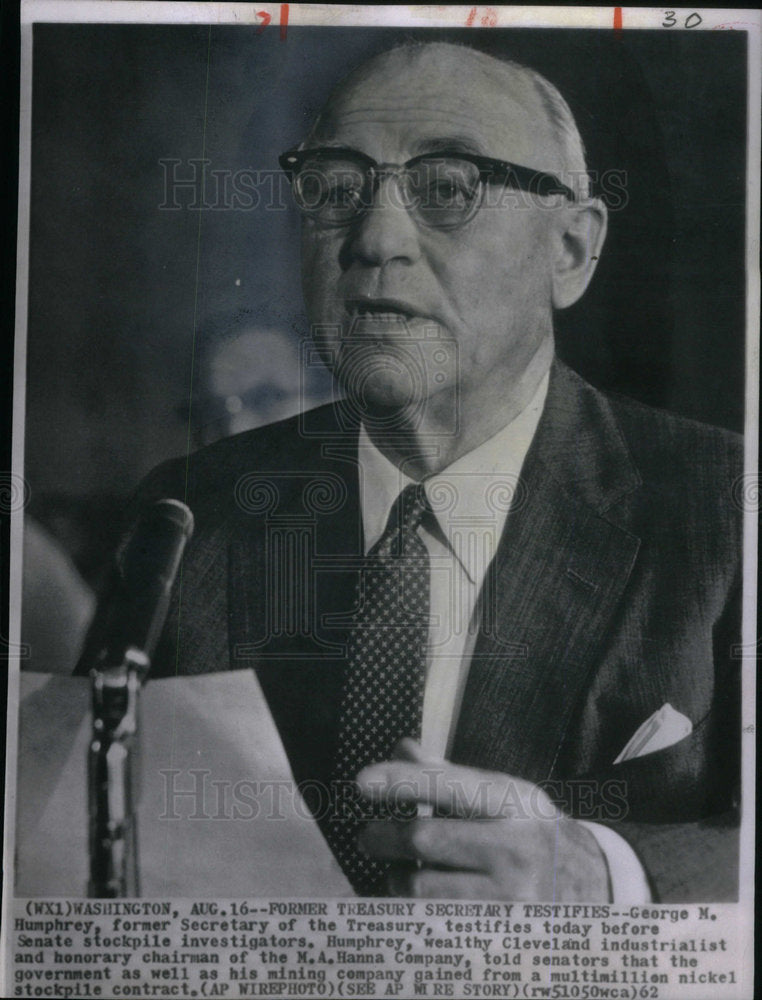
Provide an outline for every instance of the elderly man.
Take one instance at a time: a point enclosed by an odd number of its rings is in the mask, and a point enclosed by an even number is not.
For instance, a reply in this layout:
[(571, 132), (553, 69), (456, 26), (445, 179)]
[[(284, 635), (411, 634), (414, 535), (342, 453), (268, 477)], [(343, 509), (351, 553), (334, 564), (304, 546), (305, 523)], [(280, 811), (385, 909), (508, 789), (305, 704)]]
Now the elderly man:
[(256, 670), (296, 776), (332, 848), (358, 893), (480, 898), (576, 900), (725, 899), (734, 897), (738, 669), (730, 653), (737, 628), (740, 537), (730, 490), (741, 460), (732, 435), (597, 392), (553, 357), (553, 312), (579, 300), (591, 279), (606, 235), (606, 207), (589, 194), (582, 145), (570, 111), (554, 87), (532, 70), (464, 48), (437, 43), (400, 47), (375, 57), (341, 82), (304, 143), (281, 158), (303, 216), (303, 288), (317, 349), (345, 392), (338, 404), (224, 441), (152, 473), (140, 497), (176, 495), (190, 503), (198, 525), (157, 660), (156, 672), (200, 672), (250, 667)]

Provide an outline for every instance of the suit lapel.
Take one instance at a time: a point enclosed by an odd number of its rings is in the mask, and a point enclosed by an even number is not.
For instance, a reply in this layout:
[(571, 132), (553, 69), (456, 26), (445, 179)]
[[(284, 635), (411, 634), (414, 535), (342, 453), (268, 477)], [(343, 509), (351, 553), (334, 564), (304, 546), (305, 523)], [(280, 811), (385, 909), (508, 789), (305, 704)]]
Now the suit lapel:
[(640, 540), (618, 524), (613, 514), (617, 503), (640, 484), (615, 420), (604, 400), (561, 364), (554, 365), (544, 414), (522, 471), (524, 503), (511, 512), (480, 598), (481, 624), (464, 693), (452, 756), (454, 761), (511, 773), (537, 782), (551, 776), (569, 730), (574, 711), (598, 662), (607, 629), (635, 561)]

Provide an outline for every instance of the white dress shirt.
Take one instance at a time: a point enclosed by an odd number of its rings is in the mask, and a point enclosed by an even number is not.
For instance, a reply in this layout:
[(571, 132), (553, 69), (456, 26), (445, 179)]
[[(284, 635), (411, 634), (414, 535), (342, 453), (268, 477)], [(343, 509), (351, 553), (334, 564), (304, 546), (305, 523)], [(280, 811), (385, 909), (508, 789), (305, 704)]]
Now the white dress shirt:
[[(546, 399), (549, 377), (545, 375), (528, 405), (505, 428), (423, 483), (436, 520), (434, 524), (422, 524), (419, 531), (430, 555), (430, 623), (421, 735), (422, 752), (428, 758), (448, 758), (479, 624), (477, 599), (495, 554), (510, 508), (525, 501), (520, 475), (524, 460), (535, 434)], [(365, 553), (369, 551), (384, 532), (392, 505), (405, 487), (414, 481), (381, 453), (361, 425), (358, 458)], [(617, 833), (593, 823), (584, 824), (595, 836), (607, 860), (613, 901), (635, 903), (651, 900), (643, 870), (631, 847)]]

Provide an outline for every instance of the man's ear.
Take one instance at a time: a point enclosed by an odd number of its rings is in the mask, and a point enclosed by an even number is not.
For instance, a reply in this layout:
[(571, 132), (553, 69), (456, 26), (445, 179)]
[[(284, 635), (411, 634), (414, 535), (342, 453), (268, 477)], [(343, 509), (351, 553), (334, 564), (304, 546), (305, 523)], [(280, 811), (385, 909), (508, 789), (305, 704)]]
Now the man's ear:
[(581, 297), (587, 288), (594, 274), (607, 231), (607, 210), (605, 204), (598, 199), (591, 199), (579, 204), (573, 203), (568, 206), (559, 220), (561, 226), (558, 236), (552, 276), (552, 302), (555, 309), (562, 309), (571, 305)]

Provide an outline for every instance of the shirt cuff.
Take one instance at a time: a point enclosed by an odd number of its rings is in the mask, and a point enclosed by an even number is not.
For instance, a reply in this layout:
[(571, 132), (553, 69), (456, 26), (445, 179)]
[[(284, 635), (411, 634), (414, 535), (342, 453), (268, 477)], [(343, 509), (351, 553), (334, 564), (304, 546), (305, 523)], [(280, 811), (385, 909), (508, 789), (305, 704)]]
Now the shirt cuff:
[(652, 898), (644, 870), (635, 852), (625, 839), (608, 827), (587, 821), (577, 820), (592, 833), (605, 857), (608, 867), (611, 892), (611, 902), (617, 903), (640, 904), (651, 902)]

